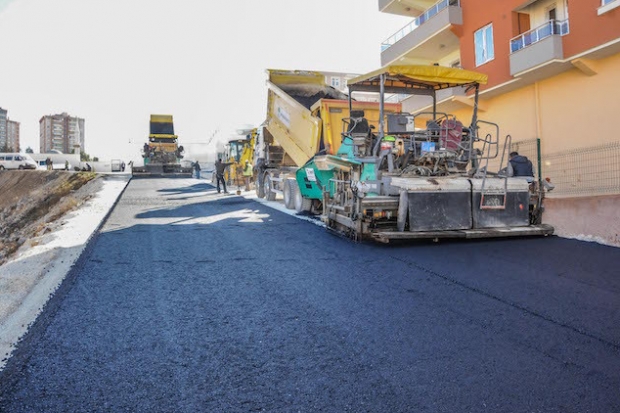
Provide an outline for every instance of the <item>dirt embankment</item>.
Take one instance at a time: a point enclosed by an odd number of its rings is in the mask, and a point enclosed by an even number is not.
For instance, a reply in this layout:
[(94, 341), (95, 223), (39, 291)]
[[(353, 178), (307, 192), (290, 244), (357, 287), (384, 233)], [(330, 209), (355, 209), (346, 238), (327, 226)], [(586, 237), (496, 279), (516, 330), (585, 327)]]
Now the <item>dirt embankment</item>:
[(59, 219), (68, 212), (78, 207), (93, 196), (101, 186), (101, 180), (93, 172), (37, 171), (0, 171), (0, 264), (6, 262), (24, 243), (30, 243), (33, 247), (37, 242), (37, 237), (53, 230), (55, 225), (60, 225)]

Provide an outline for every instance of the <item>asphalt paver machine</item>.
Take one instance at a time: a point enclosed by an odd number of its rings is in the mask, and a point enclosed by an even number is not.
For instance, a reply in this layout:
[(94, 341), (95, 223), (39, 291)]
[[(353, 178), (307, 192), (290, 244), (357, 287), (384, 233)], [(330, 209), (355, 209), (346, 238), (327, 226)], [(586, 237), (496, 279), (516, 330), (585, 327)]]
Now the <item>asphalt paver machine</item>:
[[(553, 233), (553, 227), (542, 223), (543, 204), (545, 188), (539, 177), (510, 177), (505, 173), (511, 141), (510, 135), (500, 139), (499, 125), (478, 118), (478, 96), (480, 85), (486, 84), (487, 75), (461, 69), (433, 66), (400, 65), (386, 67), (350, 80), (348, 84), (350, 95), (360, 92), (378, 92), (381, 112), (378, 130), (370, 126), (363, 111), (356, 110), (354, 101), (349, 96), (350, 118), (346, 119), (342, 143), (337, 153), (332, 155), (317, 155), (297, 172), (298, 184), (306, 190), (319, 189), (323, 192), (322, 217), (328, 228), (358, 239), (372, 239), (383, 242), (401, 239), (431, 238), (471, 238), (548, 235)], [(466, 126), (452, 114), (437, 112), (438, 92), (458, 88), (463, 101), (471, 105), (471, 121)], [(415, 114), (404, 113), (384, 115), (385, 96), (395, 94), (430, 99), (432, 110)]]

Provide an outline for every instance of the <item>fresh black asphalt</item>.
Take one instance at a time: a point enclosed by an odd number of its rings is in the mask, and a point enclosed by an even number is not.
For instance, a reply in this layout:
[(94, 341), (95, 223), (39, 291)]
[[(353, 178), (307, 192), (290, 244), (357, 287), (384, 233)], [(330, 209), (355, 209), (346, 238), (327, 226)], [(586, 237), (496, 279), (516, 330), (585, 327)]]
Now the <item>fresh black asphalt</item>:
[(241, 197), (217, 194), (210, 185), (187, 179), (134, 179), (99, 233), (0, 374), (0, 412), (546, 412), (619, 412), (620, 400), (620, 249), (554, 237), (391, 245), (357, 244), (329, 233), (325, 229)]

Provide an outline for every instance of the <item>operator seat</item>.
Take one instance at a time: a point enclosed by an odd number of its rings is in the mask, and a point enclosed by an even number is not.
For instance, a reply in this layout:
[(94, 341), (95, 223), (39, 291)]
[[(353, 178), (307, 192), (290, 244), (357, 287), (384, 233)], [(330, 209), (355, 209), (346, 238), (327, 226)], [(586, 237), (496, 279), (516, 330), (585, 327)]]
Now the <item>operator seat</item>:
[(352, 135), (355, 134), (369, 134), (371, 129), (367, 120), (365, 117), (365, 112), (362, 110), (352, 110), (350, 116), (351, 120), (351, 124), (349, 126), (348, 134)]

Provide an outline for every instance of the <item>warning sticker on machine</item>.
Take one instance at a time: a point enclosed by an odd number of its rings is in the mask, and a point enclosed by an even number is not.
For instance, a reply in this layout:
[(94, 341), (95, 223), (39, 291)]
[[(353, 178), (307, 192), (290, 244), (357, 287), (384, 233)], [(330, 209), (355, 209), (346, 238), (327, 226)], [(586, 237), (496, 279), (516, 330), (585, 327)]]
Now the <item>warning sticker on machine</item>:
[(311, 181), (316, 182), (316, 178), (315, 173), (313, 168), (305, 168), (306, 174), (309, 181)]
[(276, 109), (276, 114), (279, 120), (288, 128), (290, 128), (290, 122), (291, 122), (289, 113), (286, 110), (279, 106), (277, 106)]

